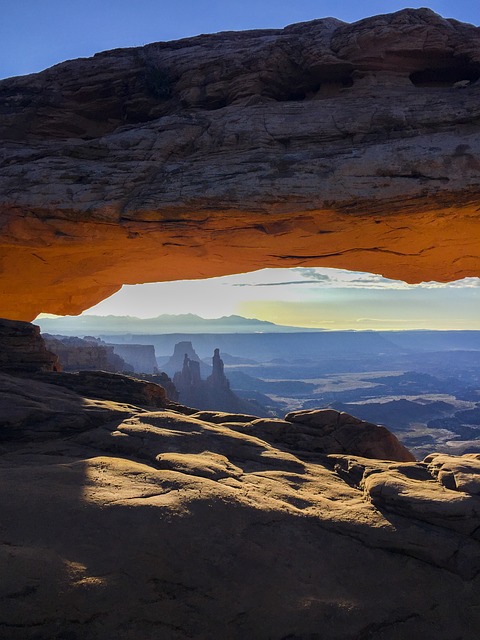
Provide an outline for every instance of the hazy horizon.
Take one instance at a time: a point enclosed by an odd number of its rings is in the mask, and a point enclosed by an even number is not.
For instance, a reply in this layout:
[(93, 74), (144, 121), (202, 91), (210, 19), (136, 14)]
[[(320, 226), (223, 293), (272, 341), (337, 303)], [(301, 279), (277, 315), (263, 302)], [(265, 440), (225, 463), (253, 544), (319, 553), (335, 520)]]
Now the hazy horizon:
[(290, 269), (263, 269), (254, 272), (201, 280), (186, 280), (123, 286), (118, 292), (82, 313), (79, 318), (87, 316), (109, 316), (151, 319), (164, 315), (192, 314), (208, 320), (235, 316), (290, 327), (323, 330), (383, 331), (416, 330), (480, 330), (480, 278), (469, 278), (449, 283), (428, 282), (416, 285), (410, 285), (398, 280), (390, 280), (376, 274), (323, 268), (294, 268)]
[(480, 330), (480, 278), (469, 278), (449, 283), (428, 282), (410, 286), (402, 281), (388, 279), (376, 274), (325, 268), (284, 268), (280, 269), (264, 269), (253, 272), (200, 280), (178, 281), (125, 286), (115, 294), (83, 312), (80, 317), (88, 315), (107, 316), (130, 316), (142, 319), (152, 319), (164, 314), (177, 315), (190, 313), (206, 319), (220, 318), (235, 315), (285, 326), (324, 330)]

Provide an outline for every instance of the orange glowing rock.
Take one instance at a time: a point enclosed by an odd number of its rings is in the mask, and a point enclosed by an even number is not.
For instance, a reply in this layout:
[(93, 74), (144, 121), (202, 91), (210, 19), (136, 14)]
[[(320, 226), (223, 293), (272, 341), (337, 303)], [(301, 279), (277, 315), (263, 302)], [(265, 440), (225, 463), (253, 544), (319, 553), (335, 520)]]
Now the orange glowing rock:
[(444, 19), (425, 8), (370, 18), (351, 25), (329, 18), (280, 30), (228, 33), (103, 53), (92, 58), (67, 62), (39, 74), (0, 82), (0, 98), (5, 106), (0, 122), (3, 156), (0, 162), (0, 217), (2, 226), (0, 316), (30, 320), (40, 312), (76, 314), (115, 292), (123, 284), (214, 276), (275, 266), (323, 266), (368, 271), (411, 282), (426, 280), (446, 281), (480, 274), (480, 161), (480, 32), (476, 27)]

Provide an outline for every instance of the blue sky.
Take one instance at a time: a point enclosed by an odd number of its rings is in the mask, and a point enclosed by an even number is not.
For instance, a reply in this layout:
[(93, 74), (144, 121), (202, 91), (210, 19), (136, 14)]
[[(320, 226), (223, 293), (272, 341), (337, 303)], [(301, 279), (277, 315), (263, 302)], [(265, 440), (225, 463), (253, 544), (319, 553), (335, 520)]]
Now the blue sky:
[[(329, 16), (352, 22), (371, 15), (396, 11), (407, 6), (420, 7), (426, 3), (369, 0), (362, 2), (354, 0), (209, 0), (55, 0), (0, 0), (0, 78), (35, 72), (67, 59), (92, 55), (97, 52), (118, 47), (140, 46), (151, 42), (174, 39), (223, 30), (238, 30), (258, 28), (280, 28), (288, 24)], [(431, 0), (427, 6), (442, 15), (479, 25), (480, 17), (478, 0)]]

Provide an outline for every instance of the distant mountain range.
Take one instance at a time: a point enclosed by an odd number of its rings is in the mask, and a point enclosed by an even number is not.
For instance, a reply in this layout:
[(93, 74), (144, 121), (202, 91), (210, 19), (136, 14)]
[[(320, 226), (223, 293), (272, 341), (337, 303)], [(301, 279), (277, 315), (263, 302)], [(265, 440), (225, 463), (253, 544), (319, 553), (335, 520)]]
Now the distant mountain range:
[(164, 314), (154, 318), (143, 319), (131, 316), (117, 316), (113, 315), (105, 316), (86, 315), (80, 316), (67, 316), (55, 318), (40, 318), (34, 322), (40, 326), (42, 333), (83, 336), (90, 335), (107, 334), (111, 336), (117, 334), (140, 334), (217, 333), (281, 333), (321, 331), (322, 330), (277, 325), (271, 322), (251, 319), (236, 315), (226, 316), (213, 319), (206, 319), (193, 314), (172, 315)]

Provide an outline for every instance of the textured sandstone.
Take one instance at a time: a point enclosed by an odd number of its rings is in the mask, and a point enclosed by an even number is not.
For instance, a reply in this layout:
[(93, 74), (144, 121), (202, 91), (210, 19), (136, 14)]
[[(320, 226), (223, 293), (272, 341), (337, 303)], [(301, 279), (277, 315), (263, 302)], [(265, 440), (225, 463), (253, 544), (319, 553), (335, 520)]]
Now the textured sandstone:
[[(420, 10), (409, 10), (348, 25), (330, 19), (273, 31), (227, 34), (114, 52), (64, 64), (38, 75), (1, 82), (3, 152), (0, 176), (3, 275), (0, 312), (11, 317), (31, 318), (39, 310), (75, 311), (114, 291), (121, 283), (211, 275), (266, 266), (302, 264), (353, 267), (411, 280), (479, 275), (478, 237), (479, 153), (479, 30)], [(345, 454), (347, 445), (367, 457), (394, 446), (384, 432), (342, 413), (297, 411), (282, 422), (216, 412), (198, 412), (169, 404), (160, 390), (109, 374), (43, 374), (40, 381), (1, 374), (0, 478), (0, 638), (145, 639), (227, 638), (236, 639), (380, 640), (476, 638), (480, 627), (480, 468), (478, 456), (428, 456), (424, 462), (389, 461)], [(37, 333), (26, 325), (5, 323), (10, 367), (16, 349), (23, 374), (56, 366)], [(79, 394), (44, 381), (72, 381)], [(20, 326), (21, 342), (9, 341)]]
[(67, 62), (39, 74), (0, 82), (2, 148), (0, 195), (3, 273), (0, 315), (29, 319), (40, 311), (76, 313), (128, 283), (211, 276), (272, 266), (319, 265), (370, 271), (409, 281), (448, 280), (480, 274), (478, 209), (479, 203), (480, 29), (440, 17), (427, 9), (409, 10), (348, 24), (330, 18), (273, 30), (220, 34), (103, 53), (91, 58)]
[(33, 442), (59, 438), (59, 433), (64, 436), (103, 424), (113, 422), (131, 414), (133, 409), (130, 405), (119, 402), (107, 402), (100, 400), (86, 399), (68, 390), (40, 381), (35, 381), (0, 373), (0, 452), (14, 442)]
[(155, 407), (166, 407), (169, 403), (164, 389), (159, 385), (149, 381), (143, 380), (120, 374), (101, 371), (81, 371), (77, 373), (57, 373), (43, 374), (40, 379), (50, 384), (65, 387), (83, 395), (101, 398), (119, 402), (127, 402), (142, 406)]
[(285, 421), (273, 419), (254, 420), (248, 428), (248, 432), (259, 436), (268, 441), (280, 444), (297, 451), (318, 452), (327, 454), (342, 453), (371, 458), (410, 462), (414, 461), (415, 457), (401, 444), (394, 434), (384, 427), (367, 422), (345, 413), (330, 409), (293, 411), (285, 416)]
[[(333, 640), (422, 638), (440, 640), (473, 637), (480, 626), (479, 610), (480, 568), (480, 456), (453, 457), (433, 454), (421, 462), (408, 462), (408, 452), (386, 436), (386, 430), (333, 410), (292, 412), (285, 421), (258, 419), (254, 416), (194, 410), (167, 401), (160, 386), (105, 372), (57, 373), (33, 373), (37, 379), (0, 374), (0, 638), (23, 640), (30, 638), (135, 639), (290, 638)], [(381, 455), (384, 460), (342, 454), (348, 446), (368, 456)], [(23, 344), (18, 353), (21, 360), (26, 352)]]
[[(246, 430), (253, 417), (205, 412), (189, 416), (173, 410), (148, 411), (132, 406), (88, 400), (63, 389), (6, 375), (0, 377), (14, 404), (23, 405), (28, 397), (40, 404), (18, 426), (16, 434), (1, 427), (0, 498), (2, 518), (0, 528), (0, 637), (15, 640), (30, 638), (66, 638), (135, 640), (139, 638), (197, 639), (292, 638), (332, 640), (373, 639), (379, 640), (475, 638), (480, 627), (479, 609), (480, 569), (478, 459), (473, 457), (430, 456), (424, 463), (383, 461), (344, 455), (329, 455), (272, 442)], [(441, 470), (454, 474), (459, 488), (446, 488)], [(43, 428), (38, 411), (51, 411), (50, 429)], [(290, 423), (291, 427), (304, 428), (301, 423)]]

